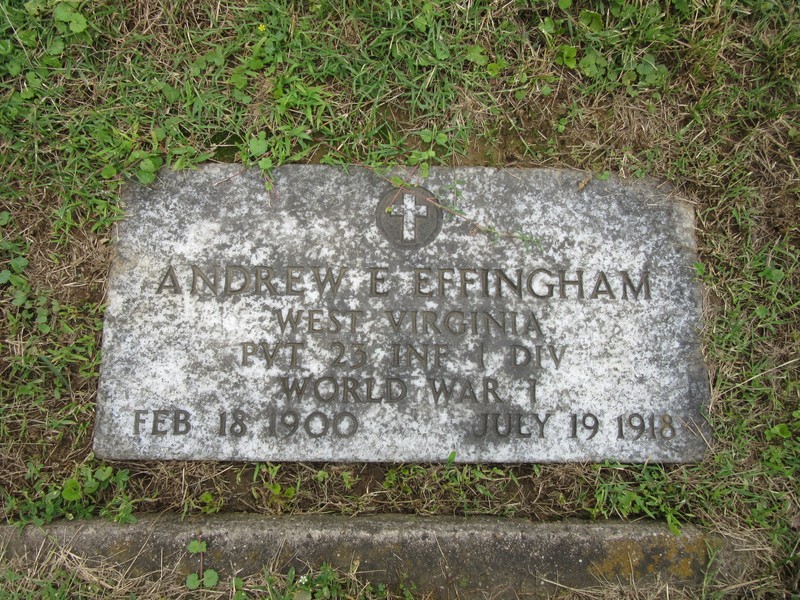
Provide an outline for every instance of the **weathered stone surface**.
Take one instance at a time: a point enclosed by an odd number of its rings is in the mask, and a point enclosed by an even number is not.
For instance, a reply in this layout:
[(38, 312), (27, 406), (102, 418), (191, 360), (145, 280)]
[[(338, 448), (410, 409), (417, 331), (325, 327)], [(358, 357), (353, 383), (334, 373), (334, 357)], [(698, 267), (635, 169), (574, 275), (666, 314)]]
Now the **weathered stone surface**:
[(722, 580), (742, 578), (754, 556), (721, 537), (688, 526), (676, 537), (663, 524), (649, 523), (590, 522), (532, 523), (523, 519), (392, 516), (347, 517), (328, 515), (277, 517), (250, 515), (225, 515), (182, 521), (177, 517), (144, 516), (134, 525), (119, 526), (106, 521), (64, 522), (41, 529), (28, 526), (23, 532), (8, 526), (0, 527), (0, 558), (44, 555), (42, 548), (68, 549), (71, 554), (89, 561), (109, 561), (122, 567), (131, 576), (175, 570), (185, 575), (199, 570), (199, 557), (186, 554), (192, 539), (207, 541), (203, 567), (217, 569), (223, 578), (260, 573), (266, 565), (282, 572), (293, 566), (300, 574), (326, 563), (346, 573), (356, 573), (367, 581), (398, 587), (401, 583), (422, 594), (433, 593), (436, 597), (517, 598), (524, 595), (543, 596), (559, 590), (607, 585), (641, 585), (658, 581), (700, 587), (709, 569)]
[[(127, 220), (121, 224), (108, 297), (95, 440), (96, 454), (108, 458), (362, 461), (444, 461), (454, 453), (457, 461), (530, 462), (559, 461), (695, 461), (702, 457), (709, 438), (702, 415), (710, 392), (698, 337), (701, 302), (692, 264), (696, 261), (690, 208), (651, 183), (587, 180), (584, 173), (551, 170), (433, 169), (425, 180), (410, 177), (400, 190), (386, 177), (361, 168), (345, 170), (316, 165), (282, 167), (274, 172), (274, 190), (268, 194), (258, 173), (232, 165), (208, 165), (196, 172), (161, 172), (157, 185), (126, 189)], [(479, 232), (474, 222), (527, 237), (527, 242)]]

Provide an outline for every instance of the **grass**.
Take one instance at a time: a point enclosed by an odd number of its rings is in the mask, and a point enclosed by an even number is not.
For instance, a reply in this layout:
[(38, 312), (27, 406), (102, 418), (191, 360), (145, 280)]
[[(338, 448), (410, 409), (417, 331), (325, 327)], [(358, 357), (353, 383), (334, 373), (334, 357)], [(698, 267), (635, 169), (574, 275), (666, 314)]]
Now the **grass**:
[[(374, 585), (366, 582), (355, 573), (338, 571), (324, 564), (314, 570), (310, 568), (301, 574), (291, 567), (282, 573), (272, 568), (265, 568), (264, 572), (243, 578), (237, 577), (201, 580), (197, 587), (194, 578), (188, 578), (168, 567), (164, 567), (157, 573), (144, 576), (132, 576), (113, 564), (90, 564), (70, 554), (52, 551), (39, 557), (35, 571), (31, 572), (28, 565), (16, 560), (0, 568), (0, 579), (4, 584), (4, 598), (86, 598), (103, 597), (126, 598), (230, 598), (234, 600), (243, 600), (247, 598), (268, 598), (276, 600), (310, 600), (314, 598), (356, 598), (364, 600), (386, 600), (437, 597), (433, 595), (422, 595), (410, 584), (391, 590), (380, 584)], [(602, 587), (582, 590), (572, 597), (595, 600), (649, 600), (667, 597), (698, 597), (689, 590), (660, 581), (644, 588), (633, 585), (607, 584)]]
[[(776, 0), (524, 2), (475, 1), (343, 2), (68, 2), (33, 0), (0, 3), (0, 329), (0, 517), (10, 522), (41, 523), (57, 518), (102, 515), (126, 522), (139, 511), (168, 510), (187, 515), (238, 510), (272, 513), (322, 512), (516, 515), (534, 519), (644, 517), (701, 525), (728, 534), (747, 528), (758, 548), (758, 569), (735, 592), (764, 597), (800, 593), (800, 355), (800, 104), (800, 15), (793, 3)], [(210, 159), (239, 161), (265, 170), (287, 162), (350, 164), (554, 166), (668, 179), (696, 206), (700, 261), (695, 267), (707, 290), (705, 350), (714, 381), (709, 417), (716, 440), (706, 460), (698, 465), (432, 465), (362, 464), (102, 463), (90, 453), (105, 287), (114, 222), (123, 216), (116, 197), (124, 181), (152, 182), (159, 167), (186, 168)], [(18, 581), (24, 570), (0, 573), (2, 593), (32, 596), (63, 575), (92, 597), (91, 576), (66, 569), (61, 574)], [(710, 582), (708, 594), (724, 593), (723, 583)]]
[(407, 598), (413, 596), (407, 588), (393, 592), (361, 581), (351, 573), (340, 573), (326, 564), (301, 575), (291, 568), (285, 573), (277, 573), (267, 568), (263, 573), (244, 578), (234, 577), (225, 580), (203, 577), (196, 582), (191, 575), (187, 577), (166, 567), (155, 576), (132, 576), (113, 564), (91, 564), (69, 554), (52, 551), (39, 557), (36, 571), (32, 573), (28, 565), (16, 559), (0, 568), (0, 581), (4, 583), (3, 598), (83, 598), (106, 597), (129, 598), (143, 597), (174, 598), (230, 598), (234, 600), (263, 597), (279, 600), (309, 600), (313, 598), (336, 598), (345, 597), (371, 599)]

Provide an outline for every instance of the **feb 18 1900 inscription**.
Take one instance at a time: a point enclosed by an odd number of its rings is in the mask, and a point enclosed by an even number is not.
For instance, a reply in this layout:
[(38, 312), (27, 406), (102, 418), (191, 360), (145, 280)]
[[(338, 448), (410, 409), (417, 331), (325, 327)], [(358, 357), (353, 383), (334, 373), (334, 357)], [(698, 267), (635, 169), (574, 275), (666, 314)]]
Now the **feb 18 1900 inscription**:
[(397, 170), (391, 174), (309, 165), (278, 168), (269, 194), (259, 173), (231, 165), (207, 165), (198, 171), (162, 172), (155, 186), (129, 186), (110, 283), (94, 446), (99, 457), (116, 458), (350, 461), (445, 461), (537, 462), (606, 460), (684, 462), (701, 458), (709, 440), (703, 415), (710, 393), (699, 341), (701, 299), (692, 266), (695, 260), (691, 209), (651, 183), (586, 180), (586, 174), (551, 170), (433, 169), (425, 180)]

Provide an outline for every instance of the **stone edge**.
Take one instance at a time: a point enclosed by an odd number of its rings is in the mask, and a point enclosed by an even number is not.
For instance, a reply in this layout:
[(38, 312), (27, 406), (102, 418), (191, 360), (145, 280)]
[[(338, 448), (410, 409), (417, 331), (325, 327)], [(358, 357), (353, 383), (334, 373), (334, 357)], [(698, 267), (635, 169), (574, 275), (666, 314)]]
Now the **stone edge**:
[(486, 517), (423, 517), (407, 515), (381, 515), (350, 517), (336, 515), (272, 516), (244, 514), (229, 514), (182, 520), (176, 515), (143, 515), (132, 526), (97, 520), (53, 523), (42, 528), (0, 525), (0, 563), (14, 559), (34, 563), (49, 550), (66, 551), (91, 565), (114, 567), (132, 577), (177, 573), (184, 576), (199, 569), (199, 556), (187, 554), (188, 542), (197, 539), (207, 542), (203, 568), (216, 568), (223, 578), (261, 573), (265, 567), (284, 572), (293, 567), (299, 574), (326, 563), (346, 573), (356, 573), (373, 584), (384, 583), (396, 590), (402, 584), (420, 593), (464, 597), (515, 597), (519, 594), (548, 595), (566, 588), (583, 589), (604, 586), (631, 586), (666, 583), (698, 589), (710, 580), (738, 581), (755, 559), (732, 540), (686, 525), (676, 537), (663, 523), (649, 522), (625, 523), (620, 521), (535, 523), (523, 519)]

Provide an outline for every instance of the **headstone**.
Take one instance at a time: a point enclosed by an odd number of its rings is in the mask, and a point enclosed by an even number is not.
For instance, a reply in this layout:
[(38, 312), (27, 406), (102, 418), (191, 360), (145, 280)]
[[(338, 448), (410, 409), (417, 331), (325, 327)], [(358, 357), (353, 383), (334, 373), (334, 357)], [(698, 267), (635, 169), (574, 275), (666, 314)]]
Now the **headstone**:
[(684, 462), (700, 460), (711, 438), (703, 416), (709, 400), (709, 382), (700, 347), (701, 299), (692, 264), (696, 262), (692, 208), (652, 182), (601, 181), (573, 171), (434, 167), (424, 179), (399, 171), (382, 174), (366, 169), (292, 165), (275, 169), (270, 193), (260, 173), (232, 165), (206, 165), (198, 171), (162, 172), (153, 187), (129, 186), (123, 196), (128, 216), (121, 225), (110, 279), (94, 445), (96, 455), (111, 459), (171, 459), (351, 461), (565, 462), (569, 461)]

